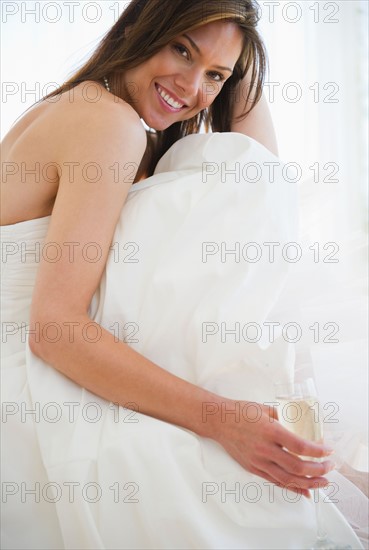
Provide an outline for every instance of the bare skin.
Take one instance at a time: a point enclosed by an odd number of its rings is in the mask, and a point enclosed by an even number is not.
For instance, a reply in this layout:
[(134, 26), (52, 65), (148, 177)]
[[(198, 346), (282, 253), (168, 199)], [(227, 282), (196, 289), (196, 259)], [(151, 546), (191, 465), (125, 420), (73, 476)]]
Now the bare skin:
[[(146, 134), (140, 118), (157, 130), (170, 126), (173, 122), (191, 117), (213, 101), (222, 85), (217, 73), (228, 79), (231, 73), (219, 70), (219, 66), (233, 68), (241, 50), (241, 33), (233, 23), (216, 22), (190, 32), (190, 41), (183, 36), (126, 76), (127, 82), (139, 82), (137, 96), (120, 100), (96, 83), (82, 83), (75, 88), (73, 102), (65, 93), (58, 102), (44, 102), (30, 111), (15, 125), (4, 139), (2, 152), (3, 162), (14, 163), (13, 169), (19, 170), (2, 183), (3, 204), (2, 225), (52, 215), (45, 243), (78, 242), (72, 268), (66, 254), (56, 263), (42, 261), (39, 266), (31, 310), (30, 328), (54, 321), (62, 328), (62, 337), (54, 344), (31, 335), (29, 341), (32, 352), (81, 386), (110, 401), (123, 405), (129, 402), (137, 403), (140, 412), (185, 428), (219, 442), (232, 457), (246, 469), (280, 486), (294, 484), (307, 497), (309, 489), (329, 483), (323, 476), (334, 467), (330, 461), (320, 463), (298, 459), (298, 454), (319, 458), (327, 457), (330, 451), (322, 445), (306, 441), (290, 433), (274, 420), (275, 413), (264, 406), (260, 422), (238, 421), (229, 415), (226, 422), (221, 421), (222, 406), (234, 407), (237, 402), (209, 392), (173, 375), (147, 359), (100, 327), (101, 337), (99, 342), (92, 344), (83, 338), (82, 328), (92, 321), (88, 314), (89, 305), (103, 273), (115, 227), (133, 179), (128, 176), (116, 184), (111, 166), (115, 163), (140, 165), (146, 148)], [(232, 130), (254, 137), (276, 154), (277, 148), (273, 127), (266, 104), (262, 99), (251, 116), (240, 123), (233, 122)], [(102, 252), (101, 261), (94, 263), (86, 262), (79, 251), (89, 242), (97, 242)], [(158, 86), (186, 105), (172, 111), (164, 105), (159, 97)], [(89, 163), (99, 164), (101, 179), (94, 183), (86, 178), (84, 167)], [(21, 162), (28, 168), (40, 163), (40, 179), (36, 182), (34, 174), (21, 177)], [(96, 86), (101, 95), (98, 102), (86, 101), (86, 84)], [(209, 416), (204, 422), (204, 405), (214, 402), (219, 412)], [(74, 343), (69, 338), (70, 322), (74, 324)], [(203, 95), (204, 84), (215, 93)], [(70, 168), (74, 162), (73, 178)]]

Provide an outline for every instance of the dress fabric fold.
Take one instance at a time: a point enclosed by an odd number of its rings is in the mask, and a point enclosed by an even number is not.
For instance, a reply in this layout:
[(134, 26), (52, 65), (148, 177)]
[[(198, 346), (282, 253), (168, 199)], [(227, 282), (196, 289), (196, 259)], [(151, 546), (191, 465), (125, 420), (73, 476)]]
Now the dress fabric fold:
[[(309, 548), (315, 537), (315, 511), (313, 502), (273, 485), (243, 469), (220, 445), (179, 427), (141, 414), (138, 403), (135, 410), (110, 403), (74, 383), (35, 355), (29, 350), (27, 332), (32, 293), (43, 244), (51, 216), (2, 227), (2, 470), (3, 490), (2, 519), (2, 547), (9, 549), (31, 548), (66, 549), (221, 549)], [(287, 299), (292, 266), (280, 252), (284, 244), (298, 241), (298, 185), (286, 176), (283, 163), (255, 140), (236, 133), (190, 135), (175, 143), (160, 161), (153, 176), (131, 187), (116, 228), (106, 268), (90, 307), (90, 317), (146, 357), (176, 375), (227, 398), (263, 403), (275, 402), (273, 382), (291, 379), (295, 367), (296, 346), (282, 329), (285, 324), (296, 319), (291, 309), (297, 305)], [(330, 537), (357, 548), (363, 548), (352, 527), (326, 495), (322, 513)], [(224, 414), (258, 415), (257, 408), (235, 412), (224, 410)], [(204, 404), (204, 423), (214, 411), (213, 403)], [(279, 163), (271, 179), (270, 163)], [(271, 244), (280, 243), (271, 259)]]

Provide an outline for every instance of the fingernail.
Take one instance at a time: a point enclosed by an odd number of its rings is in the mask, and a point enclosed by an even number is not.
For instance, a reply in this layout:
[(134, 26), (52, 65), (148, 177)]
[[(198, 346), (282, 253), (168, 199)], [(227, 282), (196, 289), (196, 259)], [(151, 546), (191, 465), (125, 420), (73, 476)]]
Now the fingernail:
[(325, 453), (327, 456), (331, 455), (336, 451), (333, 449), (329, 448), (325, 448)]

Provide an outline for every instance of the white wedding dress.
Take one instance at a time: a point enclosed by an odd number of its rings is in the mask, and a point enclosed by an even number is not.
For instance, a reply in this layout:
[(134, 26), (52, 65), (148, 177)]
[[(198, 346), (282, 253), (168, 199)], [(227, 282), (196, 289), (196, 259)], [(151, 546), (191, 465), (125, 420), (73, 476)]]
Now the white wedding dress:
[[(2, 549), (296, 549), (309, 548), (316, 535), (314, 503), (272, 485), (242, 469), (217, 443), (175, 426), (110, 403), (90, 393), (33, 355), (26, 342), (32, 291), (50, 216), (2, 227), (2, 503)], [(264, 243), (297, 241), (297, 187), (278, 172), (271, 183), (263, 170), (264, 163), (278, 160), (257, 142), (240, 134), (191, 135), (177, 142), (161, 160), (153, 177), (132, 186), (115, 231), (107, 267), (89, 310), (92, 318), (144, 355), (174, 374), (226, 397), (263, 403), (274, 400), (273, 381), (287, 379), (294, 369), (295, 349), (279, 328), (291, 318), (284, 300), (290, 264), (278, 253), (271, 262)], [(357, 549), (363, 546), (337, 507), (326, 498), (321, 510), (330, 537)], [(269, 322), (279, 322), (272, 339), (266, 328)], [(210, 403), (206, 405), (204, 420), (212, 411)]]

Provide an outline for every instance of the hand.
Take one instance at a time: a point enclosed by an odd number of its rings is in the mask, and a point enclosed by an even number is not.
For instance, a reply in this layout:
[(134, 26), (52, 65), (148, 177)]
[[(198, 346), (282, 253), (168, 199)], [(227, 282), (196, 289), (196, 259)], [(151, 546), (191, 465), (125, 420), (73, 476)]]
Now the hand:
[[(258, 102), (245, 118), (238, 119), (246, 110), (251, 108), (251, 102), (245, 102), (250, 88), (251, 75), (249, 71), (245, 77), (238, 84), (235, 94), (236, 100), (232, 114), (231, 131), (241, 133), (254, 139), (259, 142), (272, 152), (274, 155), (278, 156), (278, 147), (277, 140), (272, 118), (266, 98), (263, 94)], [(253, 90), (252, 99), (256, 93)]]
[[(334, 468), (334, 463), (330, 461), (316, 462), (301, 459), (298, 455), (322, 459), (333, 452), (326, 446), (303, 439), (284, 428), (277, 420), (276, 410), (265, 405), (243, 401), (224, 400), (224, 411), (220, 411), (221, 417), (215, 420), (216, 432), (213, 436), (236, 461), (248, 471), (265, 479), (281, 487), (285, 487), (310, 499), (309, 489), (326, 486), (328, 482), (327, 478), (322, 477)], [(230, 410), (237, 411), (231, 414)]]

